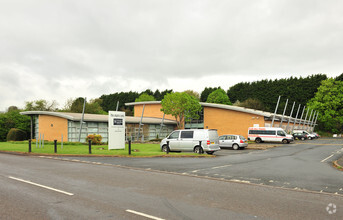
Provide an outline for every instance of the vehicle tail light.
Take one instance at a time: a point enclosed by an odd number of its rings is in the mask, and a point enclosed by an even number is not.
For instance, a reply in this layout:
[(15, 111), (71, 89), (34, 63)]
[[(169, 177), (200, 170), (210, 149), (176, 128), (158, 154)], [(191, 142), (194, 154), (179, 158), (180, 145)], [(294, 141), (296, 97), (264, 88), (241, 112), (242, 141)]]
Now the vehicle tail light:
[(207, 145), (210, 145), (210, 140), (207, 140)]
[(240, 143), (244, 143), (244, 141), (242, 140), (240, 140)]

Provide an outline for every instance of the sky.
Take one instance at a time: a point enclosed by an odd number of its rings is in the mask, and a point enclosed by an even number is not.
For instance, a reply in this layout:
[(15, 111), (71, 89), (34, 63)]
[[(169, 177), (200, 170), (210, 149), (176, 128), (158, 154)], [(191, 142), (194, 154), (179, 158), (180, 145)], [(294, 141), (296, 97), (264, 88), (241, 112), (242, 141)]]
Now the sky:
[(200, 93), (207, 87), (221, 86), (225, 91), (237, 83), (261, 80), (306, 76), (322, 73), (330, 77), (335, 77), (343, 73), (343, 1), (337, 0), (229, 0), (70, 0), (0, 0), (0, 111), (4, 111), (10, 106), (25, 107), (25, 102), (43, 99), (50, 101), (55, 100), (62, 109), (68, 99), (80, 97), (97, 98), (104, 94), (119, 92), (172, 89), (175, 91), (194, 90)]

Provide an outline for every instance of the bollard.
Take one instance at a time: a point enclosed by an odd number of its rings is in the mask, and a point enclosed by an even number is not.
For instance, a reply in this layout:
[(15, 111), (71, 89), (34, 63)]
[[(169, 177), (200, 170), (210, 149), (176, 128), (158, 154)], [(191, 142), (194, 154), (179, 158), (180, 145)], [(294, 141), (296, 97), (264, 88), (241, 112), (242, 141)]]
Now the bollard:
[(166, 154), (169, 154), (169, 150), (170, 152), (169, 147), (169, 141), (167, 141), (167, 149)]
[(57, 153), (57, 140), (54, 140), (54, 153)]
[(199, 141), (199, 146), (203, 147), (202, 146), (202, 141)]
[(31, 141), (33, 140), (29, 139), (29, 148), (28, 152), (31, 153)]
[(89, 154), (92, 154), (91, 141), (92, 140), (87, 141), (89, 142)]
[(131, 155), (131, 140), (129, 140), (128, 143), (128, 154)]

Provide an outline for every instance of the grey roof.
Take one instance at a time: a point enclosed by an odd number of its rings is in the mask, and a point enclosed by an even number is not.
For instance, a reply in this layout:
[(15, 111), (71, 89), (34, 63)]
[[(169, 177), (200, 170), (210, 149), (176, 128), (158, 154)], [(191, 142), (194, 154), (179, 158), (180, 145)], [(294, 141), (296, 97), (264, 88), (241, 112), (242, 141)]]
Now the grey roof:
[[(24, 111), (26, 112), (22, 112), (19, 114), (26, 115), (46, 115), (59, 117), (67, 119), (73, 121), (81, 121), (82, 114), (80, 113), (59, 112), (39, 111)], [(84, 121), (93, 122), (108, 122), (108, 115), (92, 114), (84, 114)], [(161, 118), (145, 117), (143, 117), (142, 123), (145, 124), (161, 124), (162, 120)], [(125, 118), (125, 122), (131, 124), (136, 124), (140, 123), (141, 118), (139, 117), (127, 116)], [(176, 121), (172, 120), (164, 119), (164, 124), (168, 124), (177, 125)]]

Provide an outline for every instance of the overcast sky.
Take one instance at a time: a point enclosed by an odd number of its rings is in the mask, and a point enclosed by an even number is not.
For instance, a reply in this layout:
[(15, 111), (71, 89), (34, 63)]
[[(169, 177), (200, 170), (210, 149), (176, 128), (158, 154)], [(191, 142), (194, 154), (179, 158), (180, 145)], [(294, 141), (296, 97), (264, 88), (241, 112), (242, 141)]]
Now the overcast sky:
[(189, 89), (200, 92), (206, 87), (220, 86), (226, 90), (238, 82), (312, 75), (322, 73), (330, 77), (335, 77), (343, 72), (343, 1), (339, 0), (173, 0), (53, 0), (46, 1), (35, 0), (0, 0), (0, 112), (12, 105), (23, 107), (25, 102), (41, 99), (56, 100), (62, 108), (68, 99), (79, 97), (96, 98), (102, 95), (131, 90), (139, 92), (148, 89), (183, 91)]

